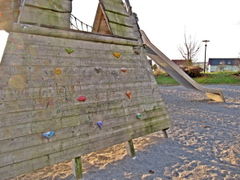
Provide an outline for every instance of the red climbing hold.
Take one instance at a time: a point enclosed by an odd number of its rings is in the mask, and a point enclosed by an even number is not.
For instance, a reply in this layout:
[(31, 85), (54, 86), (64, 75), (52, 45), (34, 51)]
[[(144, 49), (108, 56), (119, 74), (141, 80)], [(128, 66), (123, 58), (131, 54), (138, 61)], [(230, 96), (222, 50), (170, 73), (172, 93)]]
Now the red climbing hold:
[(87, 100), (88, 99), (84, 96), (81, 96), (77, 98), (78, 101), (83, 102)]
[(125, 72), (123, 73), (127, 72), (127, 69), (126, 68), (121, 68), (121, 72)]
[(130, 91), (128, 91), (125, 93), (128, 98), (131, 99), (132, 97), (132, 92)]

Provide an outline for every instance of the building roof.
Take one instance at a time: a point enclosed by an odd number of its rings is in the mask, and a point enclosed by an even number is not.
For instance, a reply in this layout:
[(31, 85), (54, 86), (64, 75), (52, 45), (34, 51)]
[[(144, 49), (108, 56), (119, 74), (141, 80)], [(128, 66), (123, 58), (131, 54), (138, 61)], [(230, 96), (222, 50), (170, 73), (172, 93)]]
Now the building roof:
[(190, 61), (189, 60), (181, 59), (173, 59), (172, 61), (176, 64), (180, 66), (181, 65), (186, 65), (190, 63)]
[(209, 60), (208, 64), (211, 65), (239, 65), (240, 63), (240, 58), (209, 58)]

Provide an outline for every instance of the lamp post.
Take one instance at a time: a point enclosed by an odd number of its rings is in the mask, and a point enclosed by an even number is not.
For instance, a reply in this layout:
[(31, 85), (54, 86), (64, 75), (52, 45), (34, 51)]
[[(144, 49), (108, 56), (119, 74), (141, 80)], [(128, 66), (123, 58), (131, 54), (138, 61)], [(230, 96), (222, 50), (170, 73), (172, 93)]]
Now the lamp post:
[(207, 43), (211, 41), (209, 40), (203, 40), (202, 42), (206, 43), (205, 44), (205, 49), (204, 62), (204, 74), (206, 70), (206, 61), (207, 47)]

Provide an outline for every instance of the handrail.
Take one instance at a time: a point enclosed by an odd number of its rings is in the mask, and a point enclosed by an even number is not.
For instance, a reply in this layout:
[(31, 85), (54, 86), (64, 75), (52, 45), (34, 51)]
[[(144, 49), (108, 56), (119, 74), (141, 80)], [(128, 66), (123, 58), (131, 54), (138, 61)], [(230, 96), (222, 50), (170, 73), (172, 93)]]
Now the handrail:
[(83, 31), (92, 32), (93, 27), (83, 22), (76, 17), (72, 14), (71, 13), (70, 19), (71, 29), (73, 29)]

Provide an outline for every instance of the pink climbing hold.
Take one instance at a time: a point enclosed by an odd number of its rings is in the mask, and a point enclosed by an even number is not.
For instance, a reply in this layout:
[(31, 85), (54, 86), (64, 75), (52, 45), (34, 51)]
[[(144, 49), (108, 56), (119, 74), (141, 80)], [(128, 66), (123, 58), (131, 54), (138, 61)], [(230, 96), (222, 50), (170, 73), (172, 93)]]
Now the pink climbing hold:
[(77, 98), (78, 101), (83, 102), (87, 100), (88, 99), (84, 96), (81, 96)]

